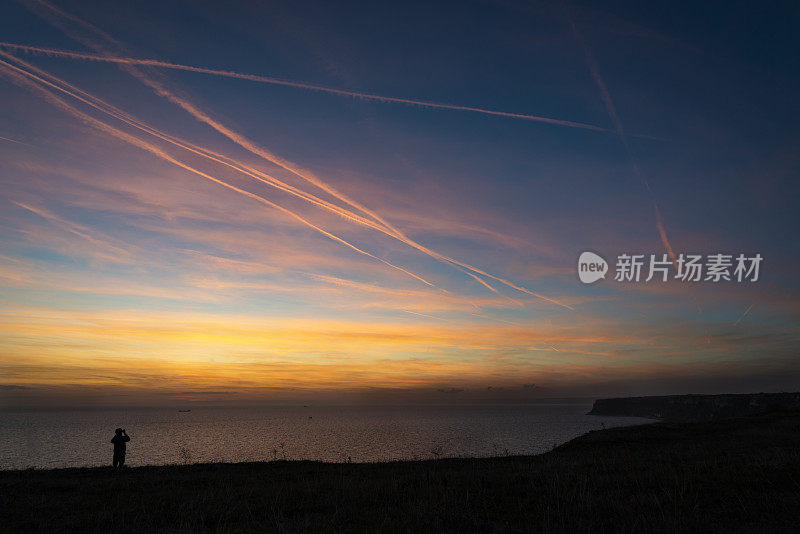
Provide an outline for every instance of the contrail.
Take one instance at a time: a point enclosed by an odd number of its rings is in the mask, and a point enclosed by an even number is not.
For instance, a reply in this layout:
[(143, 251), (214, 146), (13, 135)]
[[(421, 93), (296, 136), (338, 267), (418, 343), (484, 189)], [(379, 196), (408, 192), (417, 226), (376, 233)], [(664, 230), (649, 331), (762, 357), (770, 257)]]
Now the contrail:
[(751, 304), (747, 309), (733, 324), (733, 326), (734, 326), (738, 325), (741, 320), (749, 313), (752, 308), (754, 304)]
[[(122, 65), (122, 69), (153, 90), (157, 95), (168, 99), (189, 113), (198, 120), (205, 123), (247, 150), (283, 168), (320, 188), (333, 196), (358, 209), (394, 230), (389, 224), (374, 213), (339, 192), (309, 172), (281, 158), (269, 151), (258, 146), (214, 120), (187, 100), (179, 97), (133, 65)], [(32, 11), (63, 31), (65, 34), (100, 53), (105, 57), (124, 50), (124, 45), (99, 28), (88, 22), (59, 8), (46, 0), (20, 0), (28, 6)], [(72, 30), (65, 20), (86, 30), (100, 39), (102, 43)]]
[[(438, 260), (452, 265), (464, 272), (495, 293), (499, 293), (496, 289), (474, 274), (463, 270), (463, 267), (495, 279), (510, 287), (567, 308), (572, 308), (557, 301), (517, 286), (501, 278), (490, 275), (471, 266), (457, 261), (429, 249), (418, 243), (387, 222), (375, 213), (339, 194), (334, 190), (323, 187), (324, 183), (315, 178), (311, 180), (295, 166), (289, 167), (284, 161), (258, 146), (243, 136), (234, 132), (213, 119), (186, 100), (175, 95), (156, 82), (150, 79), (146, 75), (136, 72), (130, 72), (138, 79), (156, 91), (156, 93), (170, 100), (199, 120), (207, 124), (233, 141), (252, 153), (279, 165), (299, 176), (333, 193), (342, 200), (368, 214), (384, 224), (382, 228), (367, 222), (351, 213), (350, 219), (373, 228), (399, 240), (404, 243)], [(247, 168), (250, 172), (242, 171), (252, 176), (251, 172), (266, 177), (258, 170), (242, 165)], [(509, 299), (516, 304), (520, 304), (515, 299)], [(271, 183), (277, 179), (269, 177)]]
[[(55, 80), (76, 92), (83, 94), (86, 98), (81, 98), (67, 91), (71, 95), (98, 109), (161, 139), (244, 173), (258, 180), (301, 197), (309, 201), (338, 213), (347, 219), (370, 227), (387, 235), (393, 237), (438, 260), (451, 265), (470, 276), (495, 293), (499, 293), (498, 291), (474, 274), (465, 270), (467, 269), (496, 280), (512, 288), (571, 310), (575, 309), (556, 300), (534, 292), (472, 266), (440, 254), (410, 239), (398, 230), (383, 227), (339, 207), (300, 191), (266, 174), (241, 164), (232, 164), (221, 160), (220, 158), (230, 159), (207, 150), (176, 139), (147, 125), (100, 99), (50, 74), (6, 53), (0, 51), (1, 56), (12, 59), (41, 74)], [(506, 297), (515, 304), (520, 305), (519, 301)], [(64, 91), (59, 85), (49, 84), (58, 89)]]
[[(124, 70), (155, 91), (158, 96), (167, 98), (191, 114), (198, 120), (204, 122), (247, 150), (289, 171), (375, 219), (389, 228), (395, 229), (373, 212), (347, 197), (309, 172), (250, 142), (245, 138), (226, 128), (192, 105), (185, 99), (181, 99), (132, 65), (122, 65)], [(74, 39), (102, 54), (100, 57), (113, 56), (113, 51), (124, 51), (124, 46), (110, 35), (90, 23), (62, 10), (45, 0), (23, 2), (33, 11)], [(71, 22), (99, 37), (105, 44), (99, 43), (90, 38), (73, 32), (63, 19)]]
[(475, 274), (454, 264), (455, 267), (462, 272), (468, 275), (477, 281), (482, 285), (487, 288), (491, 291), (497, 294), (518, 306), (524, 307), (523, 303), (506, 295), (501, 294), (498, 290), (491, 285)]
[(379, 261), (412, 277), (430, 286), (436, 287), (423, 278), (403, 268), (393, 264), (360, 248), (310, 222), (292, 211), (251, 192), (244, 190), (192, 167), (174, 158), (159, 148), (80, 111), (43, 87), (20, 76), (23, 75), (55, 88), (91, 105), (84, 99), (37, 76), (0, 59), (0, 67), (16, 82), (39, 91), (47, 100), (58, 107), (99, 130), (112, 135), (122, 140), (147, 151), (168, 162), (271, 207), (275, 208), (323, 234), (330, 239), (345, 245), (355, 251)]
[[(390, 231), (387, 232), (380, 228), (375, 228), (422, 250), (422, 248), (405, 236), (397, 229), (374, 213), (343, 195), (314, 176), (253, 143), (214, 120), (185, 99), (179, 97), (132, 65), (124, 64), (123, 69), (154, 91), (157, 95), (168, 99), (186, 111), (198, 120), (207, 124), (232, 141), (254, 154), (278, 165), (328, 192), (334, 196), (378, 220)], [(92, 39), (73, 32), (61, 20), (66, 19), (84, 28), (119, 50), (124, 49), (121, 43), (97, 27), (75, 16), (63, 11), (45, 0), (29, 3), (36, 12), (36, 7), (43, 7), (47, 9), (41, 15), (68, 35), (89, 47), (108, 56), (112, 53), (107, 46), (96, 42)], [(276, 185), (274, 179), (251, 168), (247, 169), (270, 180), (270, 185)], [(16, 58), (14, 59), (33, 70), (42, 71)], [(147, 131), (160, 136), (161, 132), (156, 133), (149, 126)], [(469, 274), (488, 287), (491, 287), (471, 273)], [(85, 95), (96, 102), (99, 100), (81, 91)], [(112, 107), (100, 100), (100, 106)], [(59, 80), (63, 84), (67, 84), (63, 80)], [(125, 118), (132, 119), (128, 114)], [(353, 221), (357, 219), (346, 217)], [(174, 140), (163, 138), (171, 142)]]
[(404, 309), (400, 311), (402, 311), (406, 313), (415, 315), (423, 317), (430, 318), (438, 320), (445, 320), (445, 319), (438, 317), (426, 314), (416, 312), (405, 309)]
[(507, 324), (518, 327), (522, 326), (519, 323), (511, 321), (501, 319), (488, 316), (475, 313), (471, 313), (469, 314), (484, 319), (485, 319)]
[[(168, 135), (144, 124), (127, 114), (118, 110), (100, 99), (89, 94), (56, 77), (12, 56), (0, 51), (0, 56), (15, 60), (41, 74), (57, 81), (74, 90), (74, 92), (66, 91), (57, 85), (47, 82), (51, 86), (68, 94), (101, 111), (170, 143), (249, 175), (263, 182), (291, 192), (295, 189), (265, 174), (259, 173), (273, 180), (278, 184), (263, 179), (236, 165), (228, 163), (205, 153), (202, 149), (193, 146), (189, 143), (184, 144)], [(394, 235), (370, 221), (362, 218), (346, 210), (340, 210), (347, 213), (340, 213), (348, 219), (366, 225), (389, 235)], [(475, 275), (456, 267), (471, 276), (496, 293), (498, 292)], [(399, 269), (431, 286), (432, 284), (412, 273), (389, 263), (393, 267)], [(309, 197), (317, 198), (312, 195), (303, 195), (301, 191), (295, 190), (302, 197), (313, 202)], [(321, 205), (326, 204), (334, 208), (340, 208), (320, 200), (317, 204)], [(74, 93), (82, 93), (86, 98), (80, 97)], [(519, 304), (519, 302), (506, 296), (514, 303)], [(355, 248), (361, 253), (370, 254)], [(378, 261), (385, 261), (377, 257)], [(343, 243), (354, 248), (348, 243)], [(107, 105), (111, 111), (105, 108)], [(280, 187), (281, 183), (286, 187)], [(320, 231), (326, 231), (313, 227)]]
[(265, 76), (179, 64), (153, 59), (109, 56), (11, 43), (0, 42), (0, 46), (22, 51), (83, 60), (145, 66), (187, 71), (297, 88), (378, 102), (406, 104), (426, 108), (471, 112), (502, 117), (534, 121), (563, 126), (598, 131), (608, 131), (607, 128), (585, 123), (527, 114), (499, 111), (476, 107), (433, 102), (344, 90), (320, 85)]
[(116, 254), (122, 256), (130, 256), (129, 252), (110, 243), (96, 238), (89, 234), (86, 228), (81, 225), (68, 221), (42, 208), (34, 207), (24, 203), (12, 200), (12, 203), (39, 216), (52, 224), (84, 239), (99, 247), (112, 250)]
[(450, 258), (446, 258), (448, 262), (464, 267), (482, 275), (498, 281), (514, 289), (553, 303), (571, 310), (575, 310), (573, 307), (542, 295), (531, 291), (524, 287), (516, 285), (504, 279), (488, 273), (482, 270), (470, 265)]
[(26, 143), (13, 139), (5, 137), (0, 136), (0, 140), (1, 140), (17, 144), (26, 145), (31, 146)]
[[(224, 157), (186, 142), (178, 140), (137, 120), (131, 116), (100, 99), (40, 69), (0, 51), (0, 56), (13, 59), (44, 76), (49, 77), (68, 87), (75, 93), (79, 93), (87, 97), (80, 100), (98, 109), (163, 140), (239, 171), (263, 182), (330, 209), (349, 220), (365, 225), (397, 239), (429, 255), (435, 259), (449, 264), (468, 275), (493, 292), (499, 294), (497, 290), (473, 273), (465, 269), (470, 269), (486, 276), (497, 280), (513, 288), (572, 310), (573, 308), (557, 301), (515, 285), (503, 279), (487, 273), (476, 268), (440, 254), (423, 246), (408, 238), (400, 232), (393, 232), (355, 214), (298, 190), (266, 174), (246, 166), (222, 161)], [(516, 305), (523, 305), (518, 300), (503, 296)], [(259, 175), (264, 176), (270, 180), (262, 179)], [(78, 98), (75, 94), (68, 92), (72, 96)], [(57, 85), (49, 84), (61, 90)]]
[[(370, 227), (397, 239), (437, 260), (451, 265), (464, 272), (492, 291), (498, 293), (495, 289), (474, 274), (462, 270), (466, 268), (494, 279), (512, 288), (569, 309), (575, 308), (513, 284), (505, 280), (435, 252), (409, 238), (374, 212), (351, 200), (308, 172), (262, 148), (216, 121), (187, 100), (176, 95), (129, 63), (122, 62), (124, 69), (159, 95), (171, 101), (189, 113), (198, 120), (207, 124), (247, 150), (289, 171), (322, 189), (380, 222), (382, 226), (376, 225), (349, 211), (302, 192), (266, 174), (226, 157), (198, 147), (189, 148), (190, 142), (176, 143), (174, 138), (139, 122), (123, 112), (120, 114), (137, 123), (136, 127), (177, 145), (202, 155), (240, 171), (256, 179), (338, 213), (347, 219)], [(122, 45), (112, 37), (93, 25), (59, 9), (45, 0), (39, 0), (36, 4), (47, 8), (50, 13), (43, 16), (66, 33), (89, 47), (105, 54), (96, 58), (108, 57), (110, 53), (107, 47), (83, 36), (77, 36), (62, 25), (60, 20), (53, 20), (52, 14), (69, 20), (89, 30), (118, 49), (123, 49)], [(114, 109), (110, 105), (83, 91), (78, 91), (104, 106)], [(14, 57), (14, 60), (51, 77), (52, 76)], [(222, 158), (234, 162), (235, 167), (216, 158)], [(82, 54), (90, 60), (95, 56), (89, 54)], [(61, 83), (70, 86), (66, 81), (56, 79)], [(39, 53), (51, 49), (39, 49)], [(509, 298), (515, 305), (519, 302)]]
[[(153, 80), (138, 70), (133, 69), (128, 72), (153, 90), (157, 95), (165, 98), (177, 105), (198, 120), (210, 126), (218, 132), (246, 150), (274, 164), (279, 166), (323, 190), (338, 199), (368, 215), (394, 233), (400, 232), (375, 213), (362, 205), (346, 196), (311, 173), (259, 146), (242, 135), (232, 130), (211, 117), (186, 99), (179, 96), (168, 90), (161, 84)], [(252, 172), (263, 177), (269, 176), (251, 167), (245, 167)], [(236, 161), (205, 149), (203, 150), (208, 153), (232, 161)], [(319, 201), (323, 202), (329, 207), (334, 205), (315, 197)], [(267, 177), (272, 182), (279, 182), (275, 177)], [(281, 182), (283, 186), (298, 190)], [(350, 212), (353, 217), (362, 218)], [(337, 205), (336, 209), (342, 210)]]
[(372, 221), (306, 192), (296, 188), (269, 175), (214, 152), (192, 144), (169, 135), (137, 120), (130, 115), (108, 103), (54, 76), (12, 56), (0, 51), (0, 56), (13, 59), (39, 75), (48, 77), (69, 88), (72, 92), (80, 94), (96, 104), (96, 109), (104, 108), (107, 113), (111, 110), (112, 116), (125, 121), (165, 141), (243, 173), (257, 180), (304, 199), (311, 203), (335, 213), (346, 219), (383, 231), (378, 225)]
[(597, 62), (587, 42), (583, 37), (569, 12), (570, 11), (565, 1), (563, 6), (574, 36), (579, 42), (583, 50), (588, 67), (600, 91), (603, 102), (625, 149), (629, 158), (634, 173), (646, 189), (653, 207), (656, 220), (657, 229), (661, 240), (673, 264), (677, 266), (677, 259), (666, 233), (659, 208), (652, 190), (648, 181), (641, 170), (631, 147), (619, 116), (607, 87), (600, 73)]

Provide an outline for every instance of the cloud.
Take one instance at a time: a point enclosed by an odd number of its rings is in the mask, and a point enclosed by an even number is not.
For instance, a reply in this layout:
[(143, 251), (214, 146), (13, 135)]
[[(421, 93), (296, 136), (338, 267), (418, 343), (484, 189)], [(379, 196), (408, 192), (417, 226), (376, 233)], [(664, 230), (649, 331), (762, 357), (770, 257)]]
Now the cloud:
[[(114, 115), (107, 110), (92, 104), (79, 96), (63, 88), (52, 84), (4, 61), (0, 61), (0, 66), (4, 66), (7, 74), (13, 79), (41, 92), (47, 100), (86, 123), (135, 146), (139, 147), (164, 160), (197, 175), (282, 212), (299, 222), (317, 231), (332, 240), (338, 242), (355, 251), (378, 261), (392, 268), (396, 269), (429, 286), (434, 285), (420, 276), (404, 268), (394, 264), (367, 251), (324, 229), (293, 211), (265, 198), (231, 184), (221, 179), (199, 170), (176, 159), (161, 149), (141, 139), (109, 125), (78, 110), (42, 87), (17, 76), (17, 72), (49, 85), (91, 105), (101, 111)], [(133, 121), (118, 116), (122, 121), (145, 130)], [(0, 51), (0, 55), (8, 56)]]
[[(477, 275), (493, 279), (511, 288), (570, 310), (575, 310), (572, 306), (528, 289), (468, 264), (454, 259), (432, 250), (411, 239), (374, 212), (346, 197), (312, 174), (262, 148), (243, 136), (226, 127), (183, 97), (170, 90), (163, 84), (128, 62), (122, 61), (123, 68), (157, 94), (171, 101), (198, 119), (247, 150), (285, 169), (323, 189), (330, 194), (374, 218), (380, 225), (369, 223), (351, 212), (330, 206), (321, 201), (313, 200), (317, 204), (339, 212), (342, 216), (373, 228), (400, 241), (441, 262), (452, 266), (468, 275), (492, 292), (498, 291)], [(54, 6), (48, 2), (42, 1), (31, 7), (73, 38), (104, 54), (124, 49), (120, 43), (109, 35), (91, 24)], [(146, 131), (164, 140), (221, 162), (220, 155), (185, 144), (148, 126)], [(265, 183), (286, 189), (285, 184), (281, 185), (272, 177), (246, 166), (232, 166)], [(366, 254), (429, 285), (434, 285), (416, 274), (371, 255), (348, 243), (343, 243), (361, 253)], [(95, 103), (86, 102), (107, 113), (110, 107), (106, 103), (72, 86), (68, 87), (87, 96)], [(136, 121), (129, 115), (112, 108), (113, 115), (136, 126)], [(89, 32), (91, 37), (71, 29), (69, 22)], [(21, 62), (29, 69), (47, 74), (29, 64)], [(476, 108), (460, 108), (464, 110), (476, 111)], [(14, 57), (1, 52), (7, 58)], [(312, 200), (306, 195), (306, 200)]]

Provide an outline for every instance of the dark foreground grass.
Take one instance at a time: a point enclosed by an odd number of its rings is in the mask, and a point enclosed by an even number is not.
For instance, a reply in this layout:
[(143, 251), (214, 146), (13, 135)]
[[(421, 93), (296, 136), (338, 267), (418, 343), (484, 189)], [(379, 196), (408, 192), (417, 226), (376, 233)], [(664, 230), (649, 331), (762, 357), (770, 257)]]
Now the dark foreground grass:
[(476, 459), (454, 459), (376, 464), (329, 464), (313, 462), (282, 462), (130, 468), (122, 472), (99, 468), (0, 472), (0, 529), (11, 532), (199, 532), (294, 531), (397, 532), (494, 532), (669, 531), (740, 532), (797, 532), (800, 527), (800, 412), (688, 424), (657, 424), (591, 432), (541, 456)]

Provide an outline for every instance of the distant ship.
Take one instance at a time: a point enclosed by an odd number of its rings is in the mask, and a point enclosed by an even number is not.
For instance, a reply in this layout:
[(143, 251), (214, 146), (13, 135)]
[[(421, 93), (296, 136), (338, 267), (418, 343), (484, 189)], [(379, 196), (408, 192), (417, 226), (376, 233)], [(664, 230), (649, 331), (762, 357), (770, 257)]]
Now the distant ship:
[(191, 412), (191, 410), (189, 409), (179, 409), (178, 412)]

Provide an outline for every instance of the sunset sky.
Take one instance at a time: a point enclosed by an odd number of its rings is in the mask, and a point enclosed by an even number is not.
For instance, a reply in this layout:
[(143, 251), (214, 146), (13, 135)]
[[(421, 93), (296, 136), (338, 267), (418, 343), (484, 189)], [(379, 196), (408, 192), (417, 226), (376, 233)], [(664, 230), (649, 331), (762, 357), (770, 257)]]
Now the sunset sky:
[[(0, 7), (0, 170), (0, 405), (302, 402), (519, 402), (536, 398), (797, 390), (800, 386), (800, 289), (798, 281), (800, 210), (800, 66), (797, 6), (705, 4), (515, 2), (497, 0), (442, 3), (256, 2), (4, 2)], [(620, 253), (665, 254), (669, 245), (676, 253), (762, 255), (758, 282), (615, 282), (613, 277), (585, 286), (577, 278), (577, 257), (592, 250), (613, 263)], [(119, 58), (157, 60), (146, 65)]]

